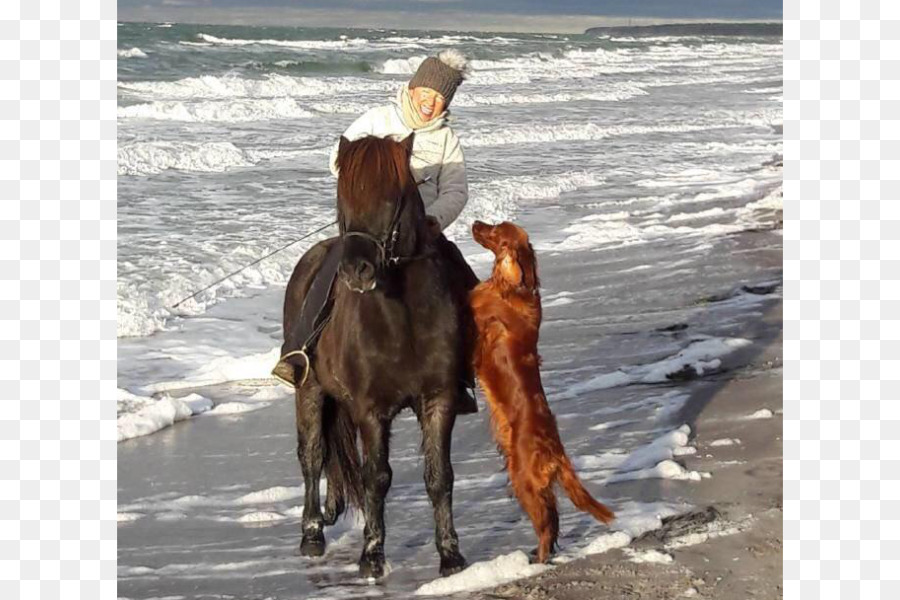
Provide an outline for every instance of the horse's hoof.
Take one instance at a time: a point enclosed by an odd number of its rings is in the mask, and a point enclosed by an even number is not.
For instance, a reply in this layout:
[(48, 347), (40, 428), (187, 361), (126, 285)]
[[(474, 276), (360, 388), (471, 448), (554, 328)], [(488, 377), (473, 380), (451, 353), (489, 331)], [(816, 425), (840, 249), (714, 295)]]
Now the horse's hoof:
[(440, 571), (441, 576), (444, 577), (457, 573), (467, 568), (468, 564), (465, 558), (457, 552), (453, 554), (449, 554), (441, 558)]
[(373, 553), (365, 554), (360, 558), (359, 565), (359, 573), (362, 578), (380, 578), (384, 576), (385, 566), (385, 558), (383, 553)]
[(316, 533), (304, 534), (300, 546), (300, 552), (302, 556), (309, 557), (320, 557), (324, 555), (326, 545), (324, 535), (321, 531)]
[(334, 506), (330, 506), (326, 505), (323, 517), (324, 517), (324, 525), (329, 526), (334, 525), (345, 509), (345, 503), (341, 502)]

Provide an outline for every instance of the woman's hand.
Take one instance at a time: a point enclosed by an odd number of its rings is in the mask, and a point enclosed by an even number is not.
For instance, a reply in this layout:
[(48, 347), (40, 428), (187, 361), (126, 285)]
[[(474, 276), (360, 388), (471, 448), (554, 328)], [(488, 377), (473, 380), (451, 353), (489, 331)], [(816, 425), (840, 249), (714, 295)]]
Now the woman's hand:
[(436, 217), (430, 215), (426, 215), (426, 225), (428, 232), (428, 236), (430, 241), (434, 240), (440, 237), (442, 230), (439, 222)]

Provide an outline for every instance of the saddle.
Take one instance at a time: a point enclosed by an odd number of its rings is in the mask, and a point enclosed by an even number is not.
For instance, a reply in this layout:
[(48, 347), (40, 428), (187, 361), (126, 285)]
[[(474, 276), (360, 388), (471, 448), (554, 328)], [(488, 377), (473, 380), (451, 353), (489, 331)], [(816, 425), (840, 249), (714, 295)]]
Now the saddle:
[[(298, 348), (285, 353), (272, 373), (277, 379), (289, 385), (298, 387), (305, 383), (311, 367), (311, 357), (319, 337), (332, 314), (333, 296), (333, 289), (343, 249), (342, 242), (338, 239), (328, 250), (315, 276), (301, 306), (300, 313), (291, 332), (291, 339)], [(303, 369), (303, 374), (298, 383), (295, 376), (291, 381), (279, 368), (283, 363)]]

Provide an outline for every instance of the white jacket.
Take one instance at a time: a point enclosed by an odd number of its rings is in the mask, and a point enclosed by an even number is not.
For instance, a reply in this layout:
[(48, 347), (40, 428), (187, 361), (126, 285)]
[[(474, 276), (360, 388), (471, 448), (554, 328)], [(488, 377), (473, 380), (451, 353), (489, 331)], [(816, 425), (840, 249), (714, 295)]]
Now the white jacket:
[[(461, 213), (468, 199), (468, 190), (463, 153), (458, 138), (446, 122), (447, 111), (425, 126), (415, 131), (411, 169), (416, 181), (420, 182), (419, 189), (427, 214), (436, 217), (442, 229), (447, 228)], [(372, 108), (362, 115), (347, 128), (343, 135), (350, 141), (369, 135), (381, 137), (393, 136), (398, 142), (414, 131), (406, 126), (402, 118), (399, 97), (390, 104)], [(337, 154), (340, 143), (336, 143), (330, 155), (330, 170), (337, 177)]]

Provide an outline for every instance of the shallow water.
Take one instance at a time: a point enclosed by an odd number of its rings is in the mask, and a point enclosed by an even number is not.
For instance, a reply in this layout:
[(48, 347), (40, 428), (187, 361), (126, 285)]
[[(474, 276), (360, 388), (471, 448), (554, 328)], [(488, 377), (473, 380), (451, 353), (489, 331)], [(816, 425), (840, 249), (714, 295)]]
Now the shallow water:
[[(472, 74), (453, 100), (454, 125), (466, 153), (472, 199), (452, 234), (466, 240), (471, 220), (515, 218), (526, 208), (546, 207), (547, 218), (529, 233), (537, 242), (556, 250), (627, 243), (694, 230), (713, 234), (735, 222), (743, 205), (766, 196), (780, 181), (780, 171), (762, 166), (781, 152), (782, 46), (778, 38), (659, 38), (617, 41), (580, 36), (444, 35), (415, 32), (363, 31), (344, 34), (330, 30), (123, 24), (119, 29), (119, 336), (138, 336), (183, 325), (183, 316), (199, 314), (223, 298), (243, 294), (249, 286), (282, 284), (307, 243), (274, 257), (173, 310), (170, 306), (205, 284), (333, 219), (334, 181), (326, 167), (326, 154), (341, 132), (363, 109), (388, 101), (426, 53), (452, 46), (472, 57)], [(603, 214), (603, 221), (582, 221)]]
[[(541, 336), (544, 383), (564, 441), (592, 492), (615, 507), (627, 532), (649, 527), (662, 515), (685, 508), (674, 481), (654, 479), (654, 495), (609, 479), (645, 468), (650, 442), (680, 426), (679, 411), (697, 392), (717, 385), (725, 370), (743, 365), (762, 343), (751, 325), (779, 302), (780, 287), (765, 295), (741, 290), (741, 285), (781, 281), (781, 232), (768, 230), (781, 216), (781, 41), (768, 38), (588, 39), (580, 36), (450, 35), (386, 31), (346, 32), (309, 29), (120, 25), (119, 172), (119, 383), (123, 416), (196, 392), (220, 409), (119, 444), (119, 594), (126, 597), (327, 598), (378, 596), (405, 598), (438, 575), (431, 514), (422, 479), (417, 423), (409, 412), (395, 420), (391, 458), (395, 479), (387, 503), (389, 578), (376, 586), (354, 577), (362, 532), (349, 520), (331, 532), (327, 561), (306, 561), (296, 556), (302, 487), (295, 453), (291, 396), (266, 378), (280, 342), (282, 287), (305, 243), (272, 259), (174, 311), (165, 308), (187, 293), (332, 219), (334, 184), (325, 166), (327, 148), (358, 112), (391, 96), (424, 54), (452, 45), (475, 57), (473, 77), (460, 89), (453, 106), (469, 169), (471, 201), (452, 233), (480, 275), (487, 275), (491, 257), (471, 242), (467, 231), (472, 219), (515, 219), (528, 230), (538, 254), (545, 312)], [(471, 562), (489, 560), (534, 546), (532, 528), (508, 495), (484, 412), (460, 419), (454, 432), (455, 514), (463, 552)], [(563, 558), (606, 545), (604, 528), (562, 501)], [(688, 382), (664, 378), (687, 365), (703, 373)]]

